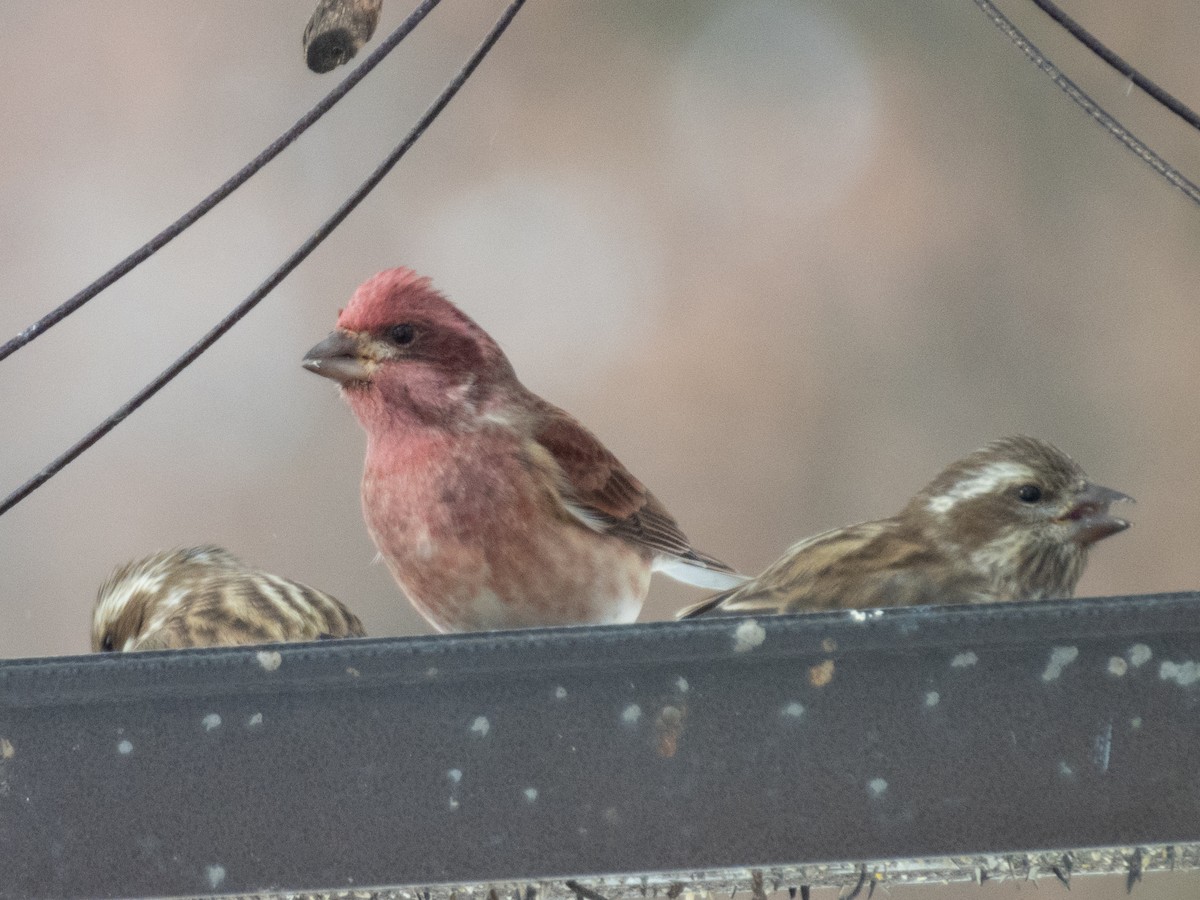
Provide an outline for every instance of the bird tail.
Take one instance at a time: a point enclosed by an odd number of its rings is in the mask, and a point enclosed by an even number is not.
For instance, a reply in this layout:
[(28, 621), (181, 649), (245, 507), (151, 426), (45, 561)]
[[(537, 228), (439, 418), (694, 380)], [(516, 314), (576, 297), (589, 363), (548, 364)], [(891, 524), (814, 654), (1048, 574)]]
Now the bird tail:
[(703, 616), (719, 608), (722, 602), (731, 595), (732, 591), (725, 591), (692, 605), (683, 608), (674, 615), (677, 620), (688, 619)]
[(699, 587), (724, 591), (738, 586), (749, 580), (749, 576), (742, 575), (724, 563), (715, 558), (691, 549), (686, 556), (677, 556), (659, 555), (653, 567), (676, 580)]

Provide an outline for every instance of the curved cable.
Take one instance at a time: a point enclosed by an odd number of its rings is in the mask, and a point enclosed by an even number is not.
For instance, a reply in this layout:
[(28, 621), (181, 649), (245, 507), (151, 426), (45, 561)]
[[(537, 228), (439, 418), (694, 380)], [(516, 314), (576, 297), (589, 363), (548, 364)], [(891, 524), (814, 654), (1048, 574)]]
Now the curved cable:
[(26, 345), (76, 311), (101, 292), (134, 269), (192, 225), (265, 166), (335, 105), (395, 48), (441, 0), (422, 0), (419, 6), (369, 55), (344, 80), (292, 126), (236, 173), (196, 205), (97, 279), (15, 336), (0, 346), (0, 361)]
[(1, 516), (60, 471), (113, 429), (180, 373), (236, 324), (333, 232), (336, 228), (379, 183), (414, 144), (460, 89), (506, 29), (526, 0), (513, 0), (468, 61), (404, 139), (338, 209), (258, 287), (215, 326), (166, 369), (102, 422), (7, 497), (0, 504)]
[(1128, 78), (1148, 95), (1192, 126), (1200, 131), (1200, 116), (1179, 100), (1139, 72), (1085, 29), (1051, 0), (1031, 0), (1038, 7), (1066, 30), (1077, 40), (1111, 67)]
[(1052, 63), (989, 0), (975, 0), (976, 4), (988, 17), (1034, 64), (1051, 78), (1070, 98), (1125, 146), (1194, 202), (1200, 205), (1200, 188), (1134, 135), (1103, 109)]

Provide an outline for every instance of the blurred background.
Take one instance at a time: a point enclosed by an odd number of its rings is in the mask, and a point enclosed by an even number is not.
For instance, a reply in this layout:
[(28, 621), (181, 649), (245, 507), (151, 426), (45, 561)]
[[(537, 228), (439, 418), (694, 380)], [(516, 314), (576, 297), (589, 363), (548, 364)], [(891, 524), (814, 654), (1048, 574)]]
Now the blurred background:
[[(1136, 496), (1135, 528), (1097, 547), (1079, 591), (1081, 596), (1200, 588), (1197, 387), (1200, 383), (1200, 210), (1135, 159), (1052, 86), (969, 2), (854, 0), (735, 3), (532, 0), (456, 101), (366, 203), (249, 317), (143, 409), (0, 521), (0, 657), (85, 653), (94, 592), (114, 565), (168, 546), (216, 542), (258, 565), (318, 586), (349, 602), (375, 636), (429, 631), (400, 595), (366, 535), (357, 500), (364, 437), (332, 384), (299, 368), (359, 282), (379, 269), (405, 263), (427, 275), (504, 345), (525, 384), (580, 417), (669, 507), (698, 546), (754, 573), (802, 535), (894, 512), (946, 463), (998, 436), (1022, 431), (1055, 441), (1101, 482)], [(299, 43), (313, 0), (190, 3), (132, 0), (46, 2), (4, 4), (5, 53), (0, 56), (0, 272), (0, 341), (14, 335), (167, 224), (277, 136), (348, 71), (318, 77), (305, 68)], [(361, 181), (450, 78), (502, 8), (492, 3), (446, 3), (314, 130), (173, 245), (0, 367), (0, 493), (6, 494), (143, 385), (251, 290)], [(1072, 0), (1065, 7), (1109, 45), (1186, 102), (1200, 106), (1196, 16), (1184, 0), (1162, 0), (1133, 14), (1121, 0)], [(1076, 45), (1028, 3), (1006, 3), (1020, 27), (1107, 109), (1193, 178), (1200, 175), (1200, 138)], [(660, 619), (703, 594), (656, 579), (643, 619)], [(1182, 880), (1151, 875), (1140, 897), (1184, 897)], [(412, 7), (389, 0), (371, 49)], [(1090, 897), (1123, 896), (1123, 882), (1095, 884)], [(920, 893), (950, 899), (960, 888)]]

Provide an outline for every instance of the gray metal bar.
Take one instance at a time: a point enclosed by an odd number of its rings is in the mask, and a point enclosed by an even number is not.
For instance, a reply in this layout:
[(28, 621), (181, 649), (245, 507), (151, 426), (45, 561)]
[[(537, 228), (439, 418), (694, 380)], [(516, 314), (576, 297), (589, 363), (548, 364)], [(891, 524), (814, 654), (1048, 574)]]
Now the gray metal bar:
[(859, 869), (858, 860), (901, 873), (924, 859), (1021, 859), (1037, 850), (1044, 865), (1079, 847), (1150, 848), (1148, 858), (1194, 865), (1200, 832), (1200, 594), (1180, 594), (980, 607), (940, 607), (438, 637), (0, 662), (0, 898), (135, 897), (581, 880), (648, 874), (647, 884), (669, 883), (670, 873), (763, 870), (768, 880)]

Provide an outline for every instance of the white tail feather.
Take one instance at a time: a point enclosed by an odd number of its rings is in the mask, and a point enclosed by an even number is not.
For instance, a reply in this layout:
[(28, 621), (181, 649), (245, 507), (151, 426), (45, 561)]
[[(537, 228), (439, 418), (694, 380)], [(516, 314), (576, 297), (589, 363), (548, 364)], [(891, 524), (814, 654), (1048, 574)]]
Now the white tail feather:
[(654, 571), (659, 571), (676, 580), (698, 587), (714, 590), (727, 590), (738, 586), (749, 580), (749, 576), (708, 568), (699, 563), (686, 560), (678, 557), (658, 556), (653, 565)]

